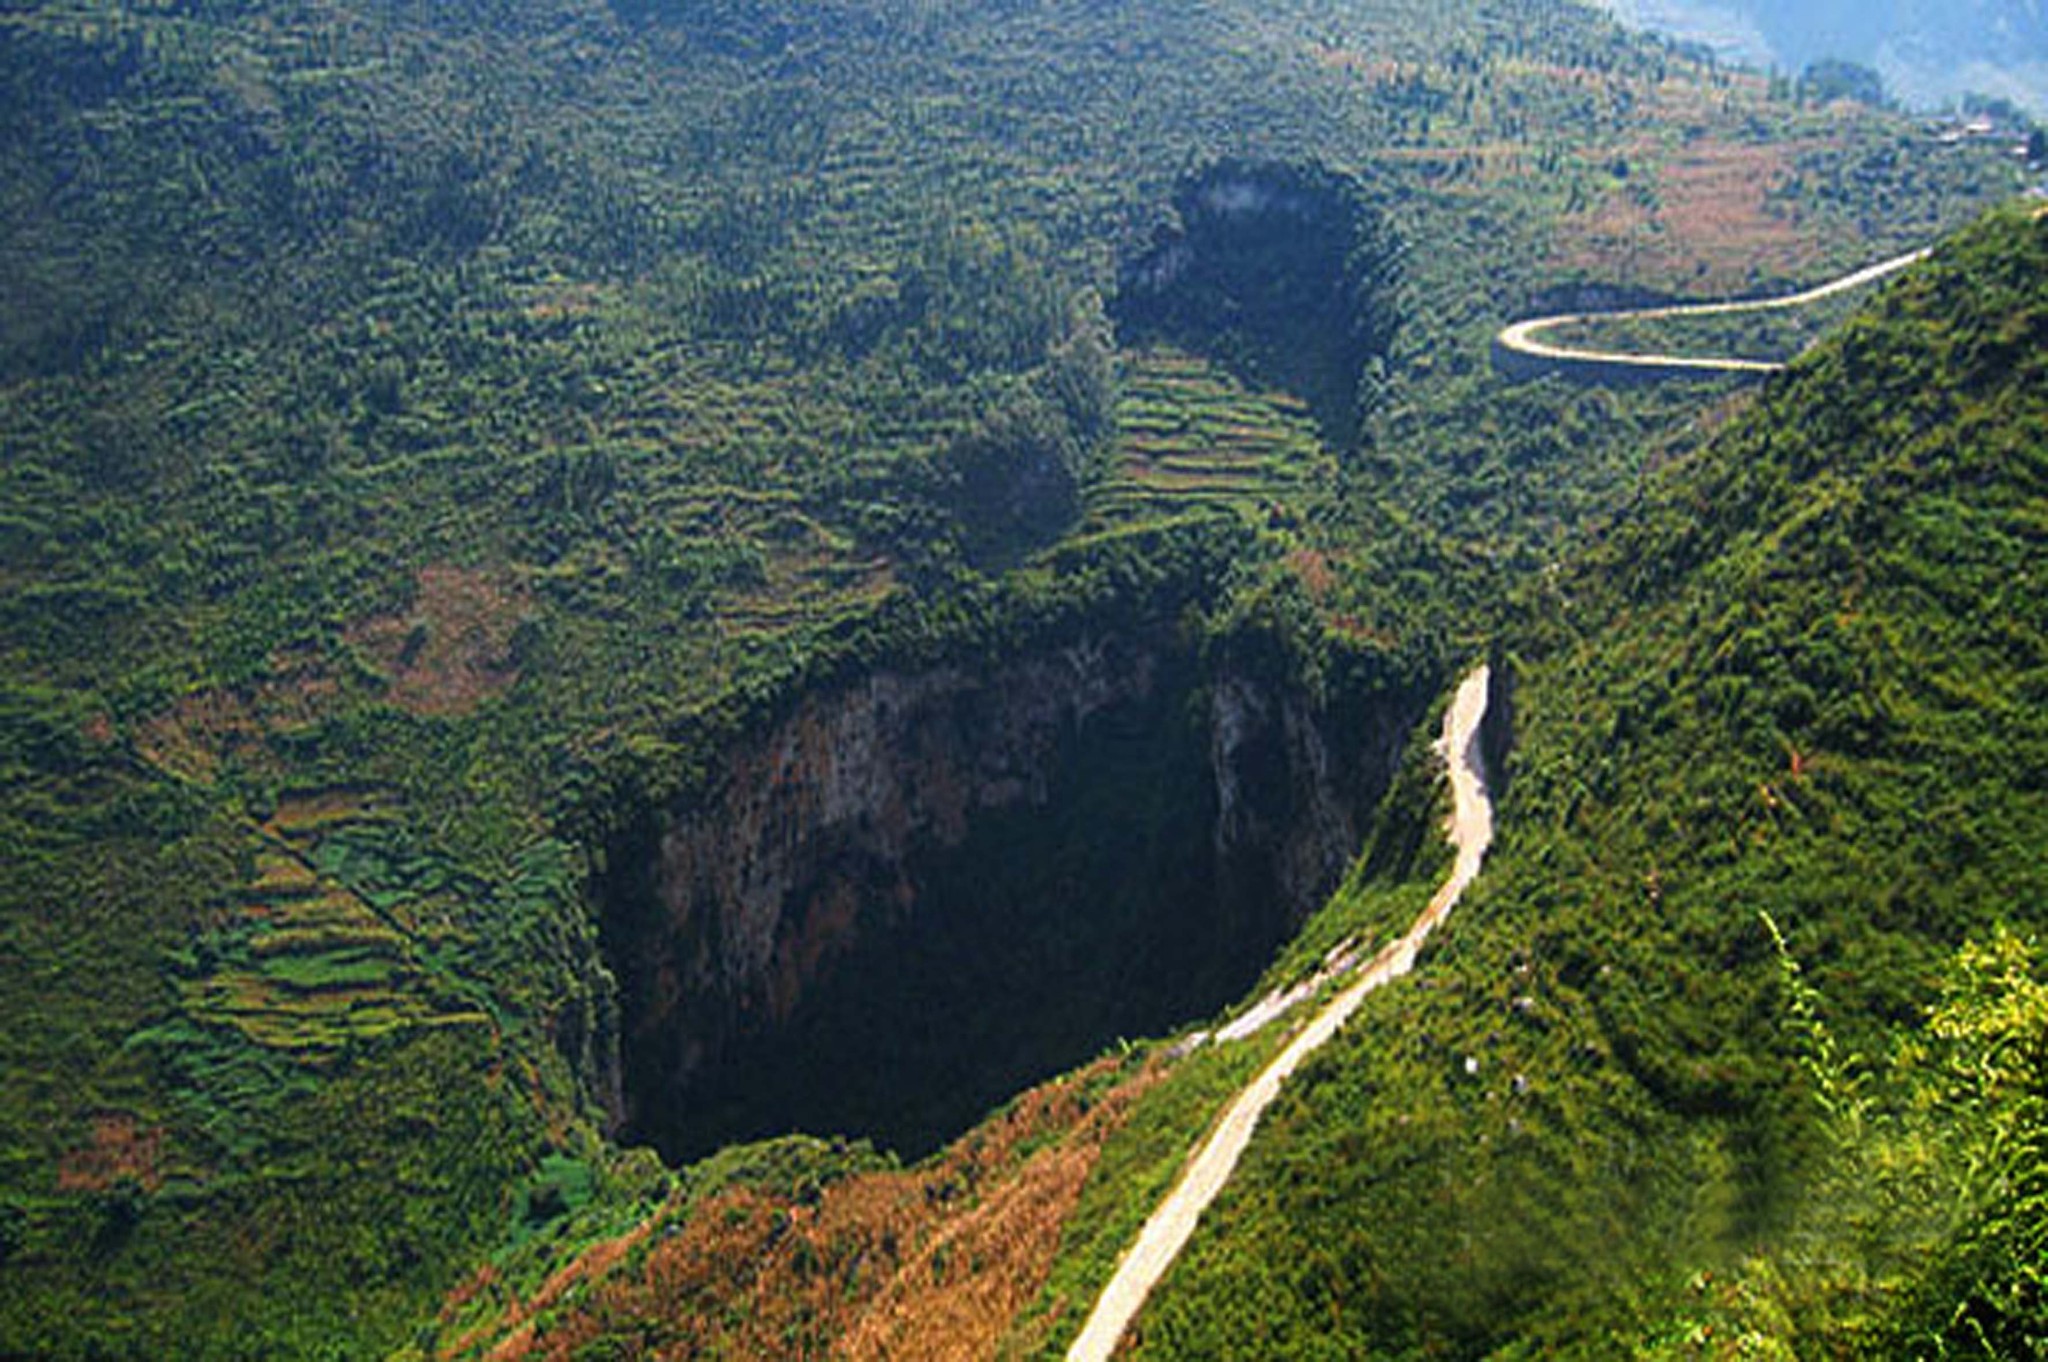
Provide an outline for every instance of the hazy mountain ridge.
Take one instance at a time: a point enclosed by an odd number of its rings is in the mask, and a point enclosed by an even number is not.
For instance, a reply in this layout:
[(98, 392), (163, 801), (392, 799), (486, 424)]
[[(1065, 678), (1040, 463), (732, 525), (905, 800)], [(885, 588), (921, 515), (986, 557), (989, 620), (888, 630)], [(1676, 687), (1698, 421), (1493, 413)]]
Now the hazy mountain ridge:
[(1970, 94), (2004, 99), (2031, 111), (2036, 118), (2048, 117), (2048, 13), (2034, 0), (1898, 0), (1877, 4), (1833, 3), (1778, 4), (1747, 0), (1695, 4), (1687, 0), (1616, 0), (1607, 7), (1626, 22), (1705, 44), (1735, 59), (1796, 74), (1811, 63), (1832, 58), (1876, 68), (1894, 96), (1919, 107), (1942, 107)]

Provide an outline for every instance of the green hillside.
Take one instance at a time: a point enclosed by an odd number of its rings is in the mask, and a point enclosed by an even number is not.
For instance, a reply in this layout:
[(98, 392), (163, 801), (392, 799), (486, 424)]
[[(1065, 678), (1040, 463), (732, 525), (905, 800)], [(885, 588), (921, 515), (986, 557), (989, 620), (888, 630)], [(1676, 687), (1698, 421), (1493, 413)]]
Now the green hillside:
[(2037, 590), (2048, 479), (2048, 219), (2015, 209), (1961, 235), (1808, 358), (1697, 456), (1670, 471), (1573, 571), (1521, 590), (1516, 738), (1499, 842), (1416, 989), (1383, 993), (1285, 1096), (1240, 1176), (1140, 1326), (1143, 1356), (1420, 1354), (2034, 1356), (2048, 1337), (2042, 1298), (2042, 846), (2047, 845), (2048, 613)]
[[(1209, 845), (1246, 845), (1212, 940), (1269, 946), (1303, 925), (1280, 890), (1333, 881), (1378, 817), (1381, 870), (1413, 861), (1428, 797), (1410, 729), (1462, 660), (1506, 635), (1523, 658), (1528, 721), (1485, 919), (1533, 924), (1563, 869), (1590, 897), (1556, 909), (1564, 935), (1454, 938), (1447, 960), (1536, 947), (1603, 1060), (1540, 1140), (1682, 1137), (1697, 1166), (1602, 1164), (1640, 1203), (1593, 1194), (1563, 1209), (1608, 1217), (1617, 1281), (1664, 1321), (1656, 1270), (1797, 1234), (1828, 1130), (1777, 1077), (1799, 1061), (1755, 911), (1707, 907), (1775, 874), (1731, 842), (1779, 828), (1810, 873), (1771, 906), (1839, 1044), (1874, 1054), (2027, 887), (2026, 632), (2027, 489), (1915, 454), (1940, 430), (2038, 453), (2018, 367), (2040, 339), (1985, 297), (1912, 301), (1955, 270), (1912, 283), (1702, 454), (1731, 394), (1508, 384), (1486, 360), (1498, 325), (1582, 292), (1705, 295), (1803, 284), (1962, 225), (2015, 187), (2009, 158), (1936, 144), (1881, 110), (1812, 107), (1551, 0), (1270, 4), (456, 3), (48, 0), (0, 12), (0, 1005), (0, 1353), (57, 1356), (363, 1356), (466, 1348), (555, 1319), (563, 1266), (633, 1236), (761, 1232), (787, 1253), (788, 1208), (891, 1168), (853, 1129), (671, 1170), (619, 1137), (645, 1102), (621, 1048), (680, 985), (618, 959), (626, 888), (665, 864), (664, 826), (716, 807), (743, 765), (771, 792), (813, 775), (749, 755), (845, 695), (997, 679), (1132, 655), (1159, 686), (1123, 708), (1085, 689), (1001, 770), (938, 762), (905, 777), (917, 838), (943, 839), (960, 769), (1020, 806), (963, 831), (941, 878), (956, 896), (1089, 904), (1106, 886), (1062, 862), (1039, 758), (1116, 775), (1066, 811), (1115, 806), (1180, 885), (1205, 886)], [(1046, 1109), (1104, 1142), (1111, 1110), (1184, 1139), (1233, 1069), (1204, 1057), (1165, 1081), (1169, 1107), (1095, 1099), (1161, 1055), (1103, 1029), (1016, 1061), (1030, 1084), (1102, 1051), (1127, 1057)], [(876, 892), (771, 930), (759, 993), (731, 1004), (735, 1035), (826, 976), (848, 923), (912, 918), (909, 885), (847, 853), (824, 870)], [(1512, 1310), (1414, 1326), (1461, 1346), (1551, 1335), (1562, 1300), (1552, 1276), (1508, 1262)], [(1789, 447), (1730, 454), (1787, 403), (1816, 402), (1783, 436), (1908, 462), (1819, 479)], [(1173, 995), (1142, 951), (1077, 970), (1125, 999)], [(2005, 811), (1945, 818), (1975, 763), (2012, 792)], [(1951, 250), (2016, 262), (2032, 228), (2013, 215)], [(1454, 990), (1397, 1000), (1447, 1009), (1437, 1036), (1482, 1024)], [(1876, 882), (1895, 894), (1866, 918), (1825, 907)], [(1172, 780), (1132, 773), (1140, 740), (1167, 754)], [(1957, 1274), (2003, 1241), (1946, 1239)], [(1810, 615), (1839, 572), (1865, 593)], [(1183, 970), (1241, 982), (1264, 957)], [(1954, 337), (1954, 351), (1899, 342), (1916, 325)], [(1392, 913), (1357, 884), (1337, 912)], [(1909, 380), (1870, 357), (1925, 354)], [(1162, 910), (1122, 875), (1115, 902)], [(2016, 757), (1987, 760), (1996, 718)]]

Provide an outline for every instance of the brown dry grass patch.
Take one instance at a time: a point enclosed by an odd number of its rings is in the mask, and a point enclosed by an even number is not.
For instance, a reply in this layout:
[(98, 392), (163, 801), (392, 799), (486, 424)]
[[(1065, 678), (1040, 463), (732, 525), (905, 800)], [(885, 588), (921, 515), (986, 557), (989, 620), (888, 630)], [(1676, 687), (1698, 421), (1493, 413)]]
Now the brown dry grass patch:
[(1353, 72), (1363, 77), (1370, 86), (1390, 83), (1400, 78), (1403, 72), (1402, 64), (1390, 58), (1359, 51), (1320, 44), (1310, 46), (1311, 59), (1319, 66), (1327, 70), (1341, 70)]
[(1772, 208), (1770, 193), (1790, 177), (1800, 148), (1784, 145), (1763, 147), (1704, 140), (1681, 153), (1661, 170), (1662, 219), (1678, 246), (1705, 264), (1708, 279), (1718, 285), (1739, 286), (1752, 270), (1767, 274), (1791, 274), (1807, 262), (1812, 250), (1795, 223)]
[(126, 1179), (151, 1193), (160, 1188), (164, 1133), (162, 1126), (146, 1126), (128, 1113), (106, 1113), (93, 1118), (89, 1142), (60, 1156), (57, 1184), (61, 1191), (94, 1191), (107, 1189)]
[(597, 311), (604, 293), (597, 284), (586, 282), (565, 283), (550, 287), (530, 300), (524, 310), (525, 316), (532, 321), (548, 321), (589, 316)]
[(528, 599), (501, 576), (488, 572), (442, 565), (420, 570), (413, 607), (405, 614), (375, 618), (353, 628), (346, 637), (389, 678), (388, 700), (410, 713), (423, 716), (460, 716), (470, 713), (486, 698), (508, 689), (519, 677), (508, 650), (515, 630), (531, 611)]
[(1319, 603), (1327, 601), (1337, 585), (1335, 574), (1327, 555), (1317, 549), (1304, 547), (1290, 552), (1286, 558), (1286, 564), (1292, 573), (1301, 583), (1312, 601)]
[(171, 709), (139, 724), (135, 738), (137, 753), (158, 769), (189, 780), (212, 782), (222, 761), (232, 758), (247, 769), (280, 774), (282, 767), (269, 752), (267, 740), (271, 734), (302, 730), (322, 720), (340, 688), (311, 653), (292, 651), (275, 654), (269, 660), (270, 677), (254, 686), (233, 690), (209, 689), (184, 696)]
[[(1816, 139), (1759, 146), (1715, 136), (1700, 136), (1672, 149), (1649, 137), (1635, 139), (1600, 154), (1627, 162), (1631, 179), (1560, 222), (1558, 234), (1564, 265), (1613, 280), (1680, 292), (1718, 296), (1744, 293), (1759, 279), (1799, 277), (1809, 270), (1819, 253), (1811, 232), (1773, 200), (1773, 193), (1790, 178), (1800, 157), (1821, 145)], [(1650, 195), (1637, 193), (1634, 184), (1648, 185)]]
[[(1107, 1059), (1031, 1091), (924, 1166), (850, 1177), (810, 1197), (794, 1199), (747, 1187), (725, 1192), (699, 1205), (685, 1218), (666, 1210), (628, 1236), (587, 1251), (528, 1301), (516, 1304), (493, 1326), (476, 1329), (442, 1349), (443, 1358), (472, 1354), (494, 1338), (491, 1359), (569, 1358), (603, 1340), (629, 1344), (626, 1355), (762, 1357), (827, 1354), (846, 1358), (941, 1359), (988, 1357), (1042, 1285), (1058, 1250), (1062, 1230), (1109, 1135), (1123, 1123), (1134, 1100), (1165, 1073), (1160, 1063), (1113, 1082), (1117, 1060)], [(653, 1233), (653, 1245), (632, 1268), (599, 1280), (598, 1266), (617, 1263)], [(563, 1302), (569, 1286), (590, 1284), (580, 1298)], [(482, 1283), (464, 1286), (464, 1300), (474, 1300)]]

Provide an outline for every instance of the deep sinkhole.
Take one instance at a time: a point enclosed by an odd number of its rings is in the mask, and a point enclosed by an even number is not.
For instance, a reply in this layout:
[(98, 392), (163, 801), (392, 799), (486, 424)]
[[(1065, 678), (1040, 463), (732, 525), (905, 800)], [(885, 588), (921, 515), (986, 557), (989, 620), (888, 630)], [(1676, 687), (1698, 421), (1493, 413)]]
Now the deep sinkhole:
[(978, 676), (956, 671), (876, 678), (818, 700), (731, 752), (720, 778), (673, 810), (651, 811), (609, 849), (600, 936), (621, 1000), (622, 1137), (681, 1163), (735, 1143), (795, 1132), (864, 1138), (912, 1159), (943, 1145), (1021, 1089), (1084, 1061), (1125, 1037), (1160, 1034), (1242, 996), (1356, 850), (1357, 811), (1384, 781), (1383, 763), (1335, 760), (1314, 716), (1273, 688), (1207, 674), (1190, 655), (1100, 644), (1011, 663)]

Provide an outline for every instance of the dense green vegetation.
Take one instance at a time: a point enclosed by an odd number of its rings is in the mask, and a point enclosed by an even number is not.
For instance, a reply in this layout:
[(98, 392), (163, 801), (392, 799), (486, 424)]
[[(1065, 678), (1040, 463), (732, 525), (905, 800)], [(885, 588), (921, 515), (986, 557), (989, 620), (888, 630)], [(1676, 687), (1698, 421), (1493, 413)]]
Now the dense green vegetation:
[[(415, 1345), (450, 1286), (487, 1259), (524, 1280), (672, 1186), (602, 1137), (617, 1018), (588, 903), (593, 864), (626, 818), (696, 788), (731, 733), (787, 710), (804, 688), (907, 660), (975, 664), (1076, 628), (1166, 627), (1272, 643), (1305, 680), (1354, 663), (1423, 685), (1492, 629), (1485, 604), (1630, 499), (1642, 470), (1697, 443), (1701, 396), (1505, 386), (1486, 367), (1492, 329), (1557, 288), (1761, 288), (1920, 242), (2011, 186), (1995, 156), (1942, 152), (1875, 110), (1813, 109), (1549, 0), (1168, 6), (654, 4), (46, 3), (0, 14), (0, 700), (0, 1351), (55, 1355), (369, 1355)], [(1249, 166), (1314, 195), (1295, 250), (1223, 249), (1200, 300), (1124, 295), (1130, 267), (1174, 233), (1201, 239), (1200, 186)], [(1780, 913), (1830, 1008), (1916, 1007), (1904, 970), (1834, 970), (1828, 951), (1877, 946)], [(1594, 573), (1528, 645), (1537, 674), (1602, 676), (1593, 631), (1632, 598)], [(1668, 1078), (1747, 1101), (1743, 1140), (1807, 1129), (1754, 1094), (1770, 1072)], [(1530, 732), (1530, 810), (1559, 808), (1573, 741)], [(1937, 861), (1998, 890), (2012, 849), (1990, 825)], [(1734, 167), (1759, 186), (1736, 223), (1703, 211), (1701, 168)], [(2027, 1231), (1990, 1224), (1944, 1259), (1967, 1275)], [(1742, 915), (1742, 971), (1710, 984), (1747, 1006), (1767, 960)], [(1303, 347), (1282, 352), (1279, 307), (1321, 297)], [(1801, 723), (1882, 724), (1833, 711), (1824, 673)], [(2032, 1117), (1983, 1092), (1984, 1140)], [(1926, 547), (1923, 591), (1961, 590)], [(1643, 552), (1673, 591), (1694, 563)], [(1981, 673), (1954, 671), (1954, 702), (1982, 700)], [(1688, 765), (1678, 730), (1650, 758)]]
[(1742, 1355), (2032, 1355), (2044, 1339), (2038, 1199), (2041, 871), (2048, 618), (2029, 580), (2040, 565), (2048, 223), (2012, 210), (1958, 239), (1799, 365), (1723, 435), (1661, 481), (1579, 569), (1526, 590), (1518, 713), (1524, 718), (1497, 850), (1415, 989), (1387, 992), (1305, 1072), (1142, 1325), (1145, 1354), (1210, 1356), (1513, 1351), (1740, 1350)]

